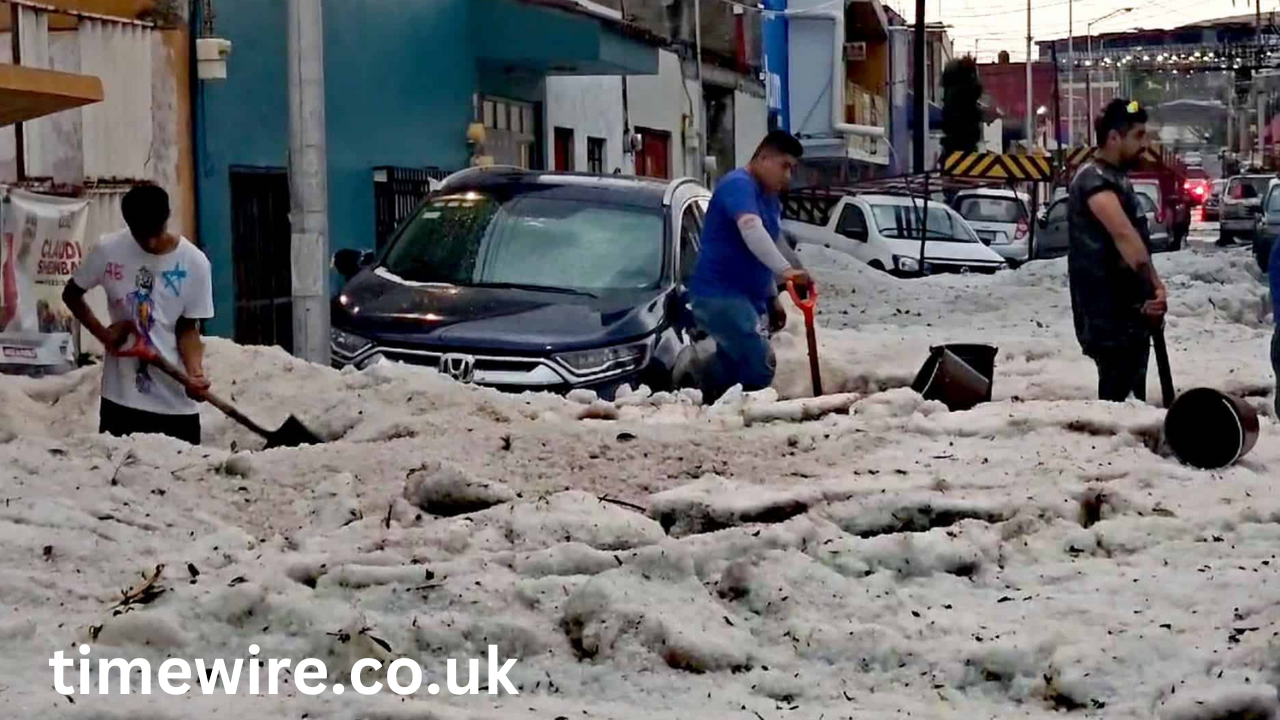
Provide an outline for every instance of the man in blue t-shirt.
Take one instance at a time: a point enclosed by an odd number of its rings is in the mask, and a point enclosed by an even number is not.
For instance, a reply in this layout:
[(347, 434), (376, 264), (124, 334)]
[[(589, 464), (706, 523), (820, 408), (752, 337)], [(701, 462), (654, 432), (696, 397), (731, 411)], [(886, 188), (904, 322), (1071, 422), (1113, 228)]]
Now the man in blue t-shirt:
[(713, 402), (736, 384), (751, 392), (768, 387), (774, 379), (775, 361), (768, 339), (769, 331), (781, 329), (786, 316), (778, 296), (778, 286), (789, 281), (806, 290), (812, 285), (808, 274), (790, 263), (779, 247), (781, 214), (779, 194), (788, 188), (793, 170), (804, 152), (799, 140), (785, 131), (774, 130), (765, 137), (746, 167), (735, 170), (722, 177), (710, 202), (701, 237), (701, 253), (688, 284), (694, 320), (715, 342), (715, 353), (703, 353), (696, 344), (678, 360), (675, 373), (678, 385), (691, 376), (702, 389), (705, 402)]

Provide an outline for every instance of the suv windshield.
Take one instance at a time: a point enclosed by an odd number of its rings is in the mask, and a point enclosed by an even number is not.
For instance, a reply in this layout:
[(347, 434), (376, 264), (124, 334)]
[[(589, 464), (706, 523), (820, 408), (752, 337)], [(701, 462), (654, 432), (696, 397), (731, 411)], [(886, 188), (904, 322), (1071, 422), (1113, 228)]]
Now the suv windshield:
[(959, 214), (967, 220), (973, 222), (983, 222), (1013, 224), (1026, 220), (1027, 216), (1025, 207), (1021, 201), (1010, 198), (971, 196), (961, 198), (958, 210)]
[(1225, 194), (1228, 199), (1236, 200), (1259, 199), (1265, 194), (1272, 178), (1271, 176), (1233, 177), (1228, 183)]
[(382, 264), (385, 269), (407, 281), (472, 286), (509, 286), (596, 293), (611, 291), (654, 289), (660, 284), (664, 259), (664, 218), (658, 211), (590, 200), (550, 197), (534, 192), (499, 197), (472, 192), (436, 198), (420, 209), (392, 245)]
[(921, 227), (921, 220), (924, 215), (923, 203), (915, 206), (892, 204), (871, 204), (872, 213), (879, 231), (884, 238), (918, 240), (926, 231), (928, 240), (959, 242), (981, 242), (965, 222), (954, 222), (954, 217), (944, 206), (931, 202), (928, 207), (927, 222), (923, 233)]

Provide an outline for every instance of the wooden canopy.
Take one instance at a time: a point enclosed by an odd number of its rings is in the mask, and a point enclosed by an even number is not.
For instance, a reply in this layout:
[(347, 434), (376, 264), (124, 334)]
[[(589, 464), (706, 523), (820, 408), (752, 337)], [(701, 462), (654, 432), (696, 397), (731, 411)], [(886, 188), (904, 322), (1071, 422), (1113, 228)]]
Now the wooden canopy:
[(101, 80), (95, 76), (67, 73), (0, 63), (0, 128), (36, 119), (48, 115), (102, 101), (104, 96)]

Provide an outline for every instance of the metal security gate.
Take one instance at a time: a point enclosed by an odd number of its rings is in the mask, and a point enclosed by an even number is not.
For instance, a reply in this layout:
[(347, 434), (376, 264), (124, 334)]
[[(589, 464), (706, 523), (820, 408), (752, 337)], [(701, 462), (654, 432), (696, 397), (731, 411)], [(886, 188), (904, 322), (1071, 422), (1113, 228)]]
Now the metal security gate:
[(279, 168), (236, 167), (230, 169), (232, 244), (235, 290), (235, 341), (243, 345), (275, 345), (293, 353), (290, 201), (287, 170)]
[(435, 167), (421, 168), (386, 167), (374, 167), (375, 236), (377, 249), (381, 250), (402, 221), (410, 215), (418, 205), (430, 192), (432, 181), (440, 182), (451, 173)]

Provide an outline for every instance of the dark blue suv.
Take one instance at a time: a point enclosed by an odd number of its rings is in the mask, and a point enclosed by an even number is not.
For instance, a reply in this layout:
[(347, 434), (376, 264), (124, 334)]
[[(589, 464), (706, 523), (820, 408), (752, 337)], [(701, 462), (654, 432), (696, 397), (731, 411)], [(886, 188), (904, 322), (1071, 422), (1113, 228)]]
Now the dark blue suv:
[(676, 356), (690, 341), (692, 322), (682, 281), (693, 268), (710, 191), (693, 180), (661, 181), (631, 177), (545, 173), (500, 167), (466, 170), (449, 177), (402, 223), (379, 254), (347, 250), (334, 254), (333, 267), (348, 280), (331, 305), (331, 349), (334, 367), (365, 367), (382, 359), (435, 368), (459, 381), (515, 391), (566, 391), (584, 387), (609, 400), (621, 384), (669, 390)]

